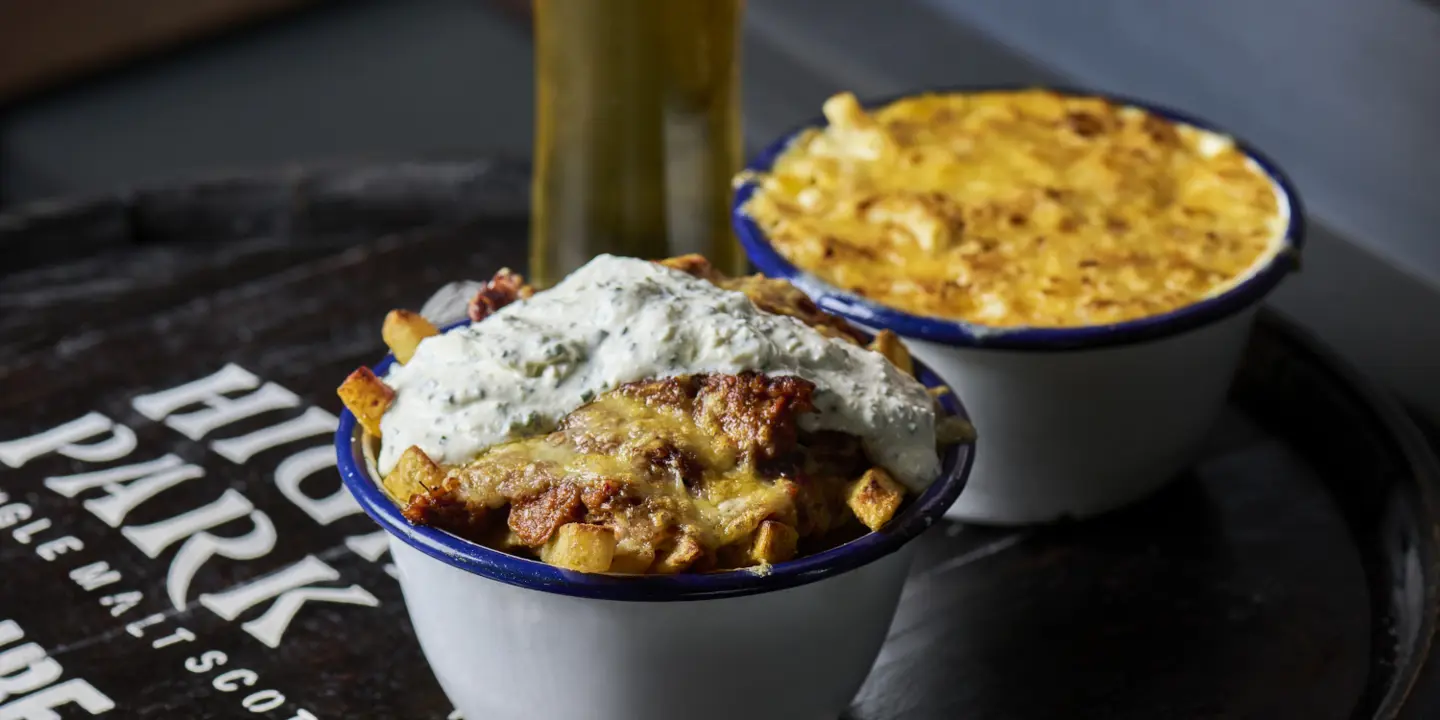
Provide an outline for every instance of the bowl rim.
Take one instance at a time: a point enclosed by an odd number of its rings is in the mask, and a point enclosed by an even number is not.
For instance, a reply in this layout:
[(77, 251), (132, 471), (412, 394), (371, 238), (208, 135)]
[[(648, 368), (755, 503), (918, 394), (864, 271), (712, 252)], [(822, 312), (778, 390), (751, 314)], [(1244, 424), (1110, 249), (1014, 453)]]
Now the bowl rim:
[[(1150, 112), (1166, 119), (1230, 138), (1238, 149), (1258, 165), (1275, 186), (1289, 208), (1288, 226), (1277, 250), (1259, 267), (1226, 291), (1165, 313), (1111, 324), (1058, 328), (1026, 326), (994, 327), (958, 320), (918, 315), (877, 303), (833, 286), (788, 262), (770, 243), (763, 230), (742, 209), (758, 188), (758, 183), (743, 174), (736, 187), (731, 208), (732, 227), (752, 263), (765, 275), (790, 280), (826, 311), (870, 327), (889, 329), (903, 336), (952, 346), (1029, 351), (1073, 350), (1132, 344), (1164, 338), (1211, 324), (1259, 303), (1287, 274), (1298, 269), (1306, 231), (1304, 205), (1292, 181), (1274, 161), (1247, 141), (1191, 114), (1129, 96), (1054, 85), (1015, 84), (938, 87), (906, 92), (861, 102), (866, 109), (874, 109), (904, 99), (934, 94), (973, 94), (1041, 90), (1072, 97), (1092, 97)], [(746, 173), (769, 171), (776, 159), (801, 132), (827, 125), (821, 115), (796, 126), (768, 145), (745, 166)]]
[[(349, 409), (342, 409), (335, 437), (338, 469), (345, 487), (368, 515), (395, 538), (426, 555), (463, 571), (519, 587), (562, 595), (609, 600), (661, 602), (712, 599), (764, 593), (807, 584), (859, 568), (895, 552), (932, 526), (954, 502), (966, 484), (974, 462), (975, 446), (973, 438), (945, 449), (938, 478), (911, 502), (885, 527), (824, 551), (773, 565), (762, 571), (751, 568), (708, 573), (665, 575), (617, 575), (580, 573), (509, 554), (458, 537), (438, 529), (412, 525), (371, 476), (365, 460), (359, 424)], [(969, 421), (963, 404), (951, 391), (938, 400), (948, 413)], [(938, 375), (916, 360), (916, 377), (929, 388), (945, 384)], [(372, 370), (382, 378), (395, 359), (389, 353)], [(444, 328), (445, 333), (471, 323), (464, 321)]]

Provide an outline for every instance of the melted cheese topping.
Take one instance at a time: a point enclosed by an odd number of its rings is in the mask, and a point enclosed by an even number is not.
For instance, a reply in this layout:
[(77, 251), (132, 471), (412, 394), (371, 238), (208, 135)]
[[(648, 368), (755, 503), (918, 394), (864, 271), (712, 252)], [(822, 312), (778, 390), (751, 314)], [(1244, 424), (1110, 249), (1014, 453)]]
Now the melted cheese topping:
[(1039, 91), (932, 95), (904, 98), (869, 115), (848, 93), (831, 98), (824, 107), (829, 127), (803, 131), (758, 180), (760, 186), (744, 208), (787, 260), (837, 287), (905, 311), (992, 326), (1064, 327), (1108, 324), (1172, 311), (1229, 289), (1278, 251), (1290, 214), (1283, 197), (1263, 171), (1227, 138), (1097, 98), (1074, 97)]
[(548, 431), (570, 411), (621, 385), (646, 379), (698, 374), (737, 374), (745, 371), (798, 376), (815, 384), (815, 411), (801, 419), (805, 430), (834, 430), (860, 437), (869, 456), (912, 490), (921, 491), (939, 474), (933, 402), (922, 384), (895, 368), (884, 356), (839, 339), (830, 338), (794, 318), (760, 311), (743, 293), (724, 290), (705, 280), (646, 261), (601, 255), (550, 289), (505, 307), (483, 321), (422, 340), (408, 364), (392, 367), (384, 380), (396, 393), (381, 422), (382, 444), (378, 467), (387, 476), (406, 449), (416, 445), (439, 464), (468, 462), (491, 445)]
[[(736, 438), (767, 425), (772, 398), (762, 392), (725, 399), (726, 379), (721, 379), (692, 403), (678, 394), (681, 384), (654, 381), (607, 394), (568, 416), (557, 432), (494, 446), (468, 464), (445, 469), (446, 474), (457, 479), (452, 496), (469, 508), (497, 509), (510, 505), (510, 521), (521, 541), (536, 545), (559, 524), (576, 517), (613, 528), (625, 553), (652, 556), (677, 535), (693, 537), (711, 553), (727, 546), (747, 547), (761, 521), (778, 518), (798, 529), (801, 536), (821, 535), (845, 523), (844, 485), (860, 476), (865, 466), (845, 468), (847, 462), (824, 462), (825, 450), (813, 451), (804, 445), (811, 438), (766, 441), (739, 446)], [(782, 479), (756, 455), (782, 449), (791, 463), (798, 448), (805, 482)], [(557, 498), (569, 497), (568, 507), (556, 513)], [(702, 426), (695, 415), (709, 417)], [(529, 510), (537, 502), (542, 511)]]

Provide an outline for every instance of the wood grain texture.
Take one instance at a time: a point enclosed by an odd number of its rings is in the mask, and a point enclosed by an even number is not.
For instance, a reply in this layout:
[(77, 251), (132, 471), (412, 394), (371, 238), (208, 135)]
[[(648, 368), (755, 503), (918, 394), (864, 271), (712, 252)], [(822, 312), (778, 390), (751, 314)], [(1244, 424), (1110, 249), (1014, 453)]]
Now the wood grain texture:
[[(360, 514), (321, 526), (287, 500), (274, 479), (280, 462), (324, 437), (267, 450), (237, 466), (206, 445), (296, 416), (302, 408), (271, 412), (222, 428), (198, 443), (140, 415), (130, 404), (134, 396), (194, 380), (231, 362), (297, 393), (305, 404), (339, 412), (333, 389), (349, 370), (381, 356), (380, 319), (390, 307), (417, 307), (442, 283), (524, 265), (526, 226), (522, 165), (475, 164), (332, 170), (209, 184), (69, 205), (81, 212), (0, 219), (0, 249), (83, 238), (93, 252), (0, 277), (0, 442), (34, 433), (95, 410), (136, 429), (139, 460), (171, 453), (204, 469), (206, 477), (171, 488), (136, 508), (126, 525), (159, 522), (236, 490), (273, 519), (281, 542), (261, 559), (208, 561), (192, 583), (190, 604), (164, 621), (193, 631), (193, 642), (158, 649), (124, 631), (125, 620), (167, 610), (166, 575), (176, 548), (149, 559), (80, 504), (45, 488), (44, 479), (98, 467), (52, 455), (0, 473), (0, 490), (85, 543), (85, 550), (51, 563), (0, 530), (0, 612), (63, 662), (67, 677), (82, 677), (116, 700), (115, 717), (247, 717), (236, 695), (215, 690), (212, 673), (190, 673), (183, 663), (203, 650), (218, 650), (287, 697), (286, 713), (301, 707), (321, 717), (444, 718), (450, 711), (413, 639), (398, 590), (382, 566), (348, 549), (344, 539), (376, 529)], [(995, 530), (944, 523), (925, 536), (887, 643), (847, 720), (1090, 718), (1251, 718), (1311, 720), (1386, 717), (1405, 706), (1434, 624), (1436, 505), (1432, 459), (1390, 409), (1278, 320), (1262, 321), (1227, 414), (1195, 469), (1147, 502), (1096, 521), (1029, 530)], [(260, 609), (226, 622), (193, 599), (269, 575), (308, 555), (324, 561), (340, 575), (324, 587), (361, 586), (377, 598), (379, 607), (313, 604), (300, 610), (278, 648), (266, 648), (240, 627)], [(118, 620), (66, 577), (69, 567), (104, 559), (145, 597), (139, 609)], [(306, 480), (306, 493), (319, 497), (340, 487), (328, 470)], [(211, 529), (220, 537), (238, 537), (250, 528), (242, 518)]]

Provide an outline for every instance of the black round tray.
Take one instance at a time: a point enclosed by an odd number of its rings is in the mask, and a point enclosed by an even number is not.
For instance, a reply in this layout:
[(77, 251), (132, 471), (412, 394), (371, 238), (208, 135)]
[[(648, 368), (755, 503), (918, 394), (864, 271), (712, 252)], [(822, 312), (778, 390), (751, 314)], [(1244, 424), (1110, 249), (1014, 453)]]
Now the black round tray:
[[(0, 611), (63, 667), (65, 679), (85, 682), (115, 704), (108, 717), (247, 717), (280, 694), (283, 704), (261, 716), (444, 718), (451, 712), (419, 653), (375, 528), (362, 514), (319, 521), (281, 491), (276, 474), (286, 460), (329, 441), (317, 434), (232, 462), (209, 444), (299, 417), (310, 404), (336, 413), (334, 388), (349, 370), (380, 355), (379, 320), (389, 307), (417, 307), (443, 283), (524, 265), (526, 173), (520, 164), (483, 161), (301, 169), (34, 206), (0, 219), (0, 443), (50, 429), (94, 411), (135, 430), (138, 447), (123, 459), (94, 463), (47, 454), (0, 471), (0, 517), (7, 502), (28, 506), (27, 524), (0, 528)], [(1427, 443), (1397, 406), (1286, 321), (1262, 316), (1224, 418), (1195, 470), (1138, 506), (1086, 523), (1005, 532), (946, 524), (926, 536), (886, 647), (847, 717), (856, 720), (915, 718), (1428, 718), (1440, 713), (1440, 668), (1430, 659), (1437, 601), (1437, 468)], [(168, 520), (220, 499), (228, 489), (240, 494), (277, 527), (275, 547), (254, 559), (207, 559), (176, 608), (167, 579), (181, 542), (148, 557), (121, 530)], [(194, 441), (136, 411), (134, 397), (209, 376), (229, 363), (296, 393), (297, 404), (234, 423)], [(158, 458), (170, 452), (205, 473), (153, 495), (112, 528), (83, 504), (106, 491), (93, 488), (69, 498), (47, 487), (45, 479)], [(256, 620), (275, 607), (267, 599), (230, 618), (212, 608), (214, 598), (313, 560), (332, 570), (311, 587), (358, 588), (351, 604), (309, 600), (270, 647), (255, 631)], [(88, 591), (71, 574), (101, 561), (120, 578)], [(318, 499), (339, 489), (326, 468), (303, 479), (302, 493)], [(69, 536), (83, 546), (47, 561), (37, 553), (41, 543)], [(256, 527), (248, 516), (208, 528), (215, 537), (240, 537)], [(236, 668), (254, 672), (254, 685), (222, 681)]]

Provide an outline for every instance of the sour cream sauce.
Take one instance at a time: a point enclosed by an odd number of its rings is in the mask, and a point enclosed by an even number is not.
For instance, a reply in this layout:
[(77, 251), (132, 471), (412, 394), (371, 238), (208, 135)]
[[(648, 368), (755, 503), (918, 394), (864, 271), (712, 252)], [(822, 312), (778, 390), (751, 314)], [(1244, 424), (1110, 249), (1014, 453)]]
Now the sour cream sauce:
[(701, 373), (735, 374), (744, 371), (797, 376), (816, 384), (815, 411), (800, 417), (804, 429), (841, 431), (861, 438), (870, 457), (913, 491), (921, 491), (938, 476), (934, 405), (925, 388), (876, 352), (824, 336), (796, 319), (759, 311), (744, 294), (720, 289), (708, 281), (643, 260), (602, 254), (549, 290), (509, 305), (482, 321), (422, 340), (408, 364), (393, 366), (384, 379), (396, 394), (381, 423), (382, 439), (378, 470), (387, 475), (407, 448), (417, 446), (438, 463), (455, 464), (469, 461), (491, 445), (553, 428), (563, 417), (595, 397), (632, 381)]

